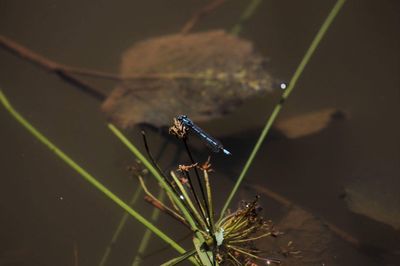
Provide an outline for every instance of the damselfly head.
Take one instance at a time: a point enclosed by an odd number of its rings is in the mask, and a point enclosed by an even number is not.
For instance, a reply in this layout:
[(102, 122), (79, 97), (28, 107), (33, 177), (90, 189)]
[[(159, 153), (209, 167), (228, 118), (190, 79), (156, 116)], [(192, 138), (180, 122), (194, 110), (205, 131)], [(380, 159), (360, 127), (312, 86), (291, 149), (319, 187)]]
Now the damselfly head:
[(189, 119), (187, 115), (179, 115), (177, 118), (177, 120), (181, 122), (183, 124), (188, 127), (192, 126), (195, 123), (191, 122), (193, 121)]
[[(198, 126), (190, 119), (185, 115), (179, 115), (178, 117), (174, 119), (174, 125), (170, 128), (169, 132), (179, 137), (180, 138), (184, 138), (181, 136), (186, 136), (186, 130), (190, 130), (199, 137), (202, 141), (206, 143), (207, 146), (211, 148), (212, 151), (217, 153), (218, 152), (222, 151), (226, 155), (231, 155), (231, 154), (228, 150), (224, 149), (222, 143), (213, 137)], [(181, 133), (184, 131), (184, 134)]]

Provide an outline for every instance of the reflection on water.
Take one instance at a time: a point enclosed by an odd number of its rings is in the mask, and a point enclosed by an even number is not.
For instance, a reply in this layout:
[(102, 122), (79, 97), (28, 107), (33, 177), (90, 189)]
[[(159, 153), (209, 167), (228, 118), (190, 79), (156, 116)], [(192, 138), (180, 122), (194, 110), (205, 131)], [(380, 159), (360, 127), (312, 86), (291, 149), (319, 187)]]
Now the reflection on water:
[[(399, 126), (396, 122), (399, 111), (399, 42), (398, 27), (399, 2), (352, 1), (347, 3), (318, 49), (281, 114), (282, 119), (330, 108), (344, 110), (348, 116), (346, 120), (335, 121), (319, 132), (295, 139), (272, 136), (263, 146), (248, 176), (249, 183), (268, 188), (308, 211), (306, 215), (313, 215), (336, 226), (362, 242), (358, 250), (314, 222), (313, 218), (306, 223), (322, 233), (317, 243), (333, 243), (325, 256), (331, 256), (331, 265), (394, 265), (399, 263), (399, 233), (383, 221), (370, 216), (366, 211), (354, 213), (347, 206), (349, 188), (363, 193), (367, 208), (372, 205), (369, 201), (380, 202), (371, 209), (395, 213), (398, 208), (399, 196), (393, 188), (399, 186)], [(2, 182), (0, 188), (0, 240), (0, 265), (74, 265), (74, 257), (79, 256), (79, 265), (97, 265), (122, 214), (121, 210), (81, 179), (30, 136), (5, 113), (1, 110)], [(190, 14), (203, 5), (203, 1), (121, 1), (110, 5), (105, 2), (77, 1), (62, 2), (43, 0), (20, 3), (11, 0), (0, 3), (0, 33), (14, 39), (32, 49), (62, 63), (114, 72), (118, 71), (121, 53), (135, 42), (152, 37), (177, 32)], [(1, 74), (0, 85), (19, 111), (61, 148), (124, 200), (128, 201), (137, 185), (125, 168), (132, 163), (132, 157), (107, 129), (103, 115), (99, 111), (99, 102), (49, 74), (0, 49)], [(269, 60), (270, 73), (279, 78), (288, 80), (333, 3), (317, 1), (297, 2), (263, 1), (255, 16), (247, 23), (241, 36), (252, 41), (256, 49)], [(214, 179), (217, 208), (221, 206), (256, 139), (278, 95), (269, 95), (249, 101), (231, 115), (200, 125), (206, 130), (220, 139), (233, 154), (229, 160), (222, 156), (215, 156), (214, 163), (217, 172)], [(115, 245), (109, 260), (111, 265), (129, 265), (132, 261), (143, 233), (143, 227), (130, 218), (123, 233)], [(230, 29), (245, 6), (245, 1), (231, 0), (203, 20), (194, 31), (221, 28)], [(268, 198), (263, 198), (265, 215), (291, 228), (287, 218), (300, 213), (288, 211)], [(145, 257), (147, 265), (158, 265), (173, 253), (155, 236)], [(158, 225), (177, 239), (185, 238), (186, 233), (170, 218), (161, 215)], [(177, 147), (170, 141), (159, 163), (168, 169), (176, 159)], [(152, 149), (156, 150), (163, 144), (163, 136), (150, 133)], [(206, 150), (194, 141), (193, 145), (200, 160), (206, 159)], [(113, 89), (113, 82), (92, 80), (97, 87)], [(150, 216), (152, 208), (142, 203), (137, 209), (146, 216)], [(129, 134), (136, 143), (142, 143), (138, 127)], [(254, 196), (255, 191), (243, 189), (237, 198)], [(315, 246), (296, 243), (298, 249), (310, 249), (318, 254)], [(295, 232), (294, 238), (301, 236), (301, 232)]]

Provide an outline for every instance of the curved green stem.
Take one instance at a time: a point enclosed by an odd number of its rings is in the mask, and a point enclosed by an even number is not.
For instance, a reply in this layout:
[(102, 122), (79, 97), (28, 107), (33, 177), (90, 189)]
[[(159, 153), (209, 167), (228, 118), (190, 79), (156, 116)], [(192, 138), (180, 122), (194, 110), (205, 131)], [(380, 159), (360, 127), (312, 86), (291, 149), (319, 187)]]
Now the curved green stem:
[(9, 102), (6, 97), (0, 89), (0, 101), (7, 111), (24, 127), (37, 139), (48, 148), (58, 156), (59, 158), (73, 169), (92, 185), (104, 194), (133, 217), (149, 229), (181, 254), (185, 253), (185, 251), (182, 247), (160, 230), (152, 224), (146, 219), (134, 210), (117, 196), (109, 190), (94, 177), (84, 169), (80, 166), (61, 150), (49, 140), (40, 132), (36, 129), (23, 117), (15, 110)]
[(282, 108), (284, 102), (289, 96), (310, 59), (313, 54), (318, 46), (323, 37), (339, 12), (341, 8), (345, 2), (345, 0), (338, 0), (325, 20), (315, 37), (291, 79), (289, 84), (287, 88), (282, 95), (281, 99), (274, 109), (271, 115), (267, 121), (246, 163), (237, 181), (228, 198), (225, 203), (220, 215), (220, 219), (221, 219), (232, 200), (242, 181), (244, 177), (248, 171), (255, 157), (272, 125), (279, 113)]

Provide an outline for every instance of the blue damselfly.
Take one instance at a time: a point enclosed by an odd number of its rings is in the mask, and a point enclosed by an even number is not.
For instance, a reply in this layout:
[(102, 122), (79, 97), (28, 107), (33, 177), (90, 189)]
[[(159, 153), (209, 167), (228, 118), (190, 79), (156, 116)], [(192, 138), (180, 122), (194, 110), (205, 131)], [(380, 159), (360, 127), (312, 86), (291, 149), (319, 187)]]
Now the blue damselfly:
[(231, 154), (228, 150), (224, 149), (222, 143), (211, 136), (199, 127), (191, 120), (185, 115), (181, 115), (177, 117), (177, 120), (181, 123), (187, 128), (191, 130), (197, 135), (215, 152), (223, 151), (223, 153), (227, 155), (231, 155)]

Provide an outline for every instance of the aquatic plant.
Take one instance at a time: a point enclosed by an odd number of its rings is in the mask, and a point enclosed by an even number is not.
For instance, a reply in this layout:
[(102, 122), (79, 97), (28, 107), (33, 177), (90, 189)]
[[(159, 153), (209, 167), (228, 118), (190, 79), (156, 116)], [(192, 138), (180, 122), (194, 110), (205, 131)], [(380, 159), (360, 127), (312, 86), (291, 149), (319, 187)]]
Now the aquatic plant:
[[(143, 164), (155, 178), (171, 199), (174, 209), (168, 207), (170, 212), (193, 232), (195, 248), (188, 252), (172, 239), (142, 216), (104, 186), (95, 178), (44, 136), (13, 108), (3, 93), (0, 90), (0, 101), (9, 113), (35, 137), (51, 150), (61, 159), (91, 184), (167, 243), (182, 255), (170, 261), (165, 265), (172, 265), (188, 258), (193, 264), (210, 265), (229, 261), (236, 265), (253, 264), (252, 259), (259, 259), (267, 263), (278, 262), (273, 259), (258, 256), (252, 246), (252, 242), (262, 237), (272, 236), (276, 233), (270, 223), (263, 220), (259, 215), (259, 209), (256, 200), (244, 203), (236, 212), (226, 213), (231, 202), (268, 132), (283, 106), (283, 104), (290, 94), (307, 63), (336, 15), (345, 1), (339, 0), (330, 13), (308, 50), (267, 122), (256, 144), (222, 210), (219, 221), (212, 220), (214, 213), (212, 208), (211, 189), (208, 178), (210, 167), (209, 163), (200, 165), (192, 159), (192, 165), (184, 165), (179, 168), (179, 173), (183, 175), (183, 180), (175, 172), (171, 173), (172, 180), (170, 180), (157, 169), (156, 163), (148, 161), (142, 153), (113, 125), (109, 124), (110, 129), (133, 153)], [(197, 193), (191, 192), (194, 187), (191, 183), (192, 178), (188, 173), (193, 171), (199, 184), (205, 181), (205, 186), (200, 185), (201, 195), (203, 199), (203, 204), (198, 198), (196, 201)], [(150, 194), (143, 182), (143, 184), (148, 196), (161, 208), (166, 207), (162, 205), (160, 201)], [(186, 186), (193, 195), (197, 208), (189, 197), (184, 186)], [(190, 155), (190, 149), (186, 150)], [(199, 172), (203, 174), (201, 179)], [(150, 150), (146, 149), (150, 155)]]
[[(176, 262), (193, 254), (202, 265), (215, 265), (229, 261), (236, 265), (249, 265), (255, 259), (271, 263), (280, 263), (280, 261), (275, 259), (261, 257), (258, 253), (260, 252), (254, 245), (254, 241), (268, 236), (275, 236), (279, 233), (275, 231), (271, 221), (265, 221), (260, 215), (261, 207), (257, 205), (258, 196), (253, 202), (243, 202), (237, 211), (228, 214), (218, 221), (214, 221), (214, 212), (210, 180), (209, 175), (213, 171), (210, 161), (210, 157), (202, 164), (195, 162), (187, 142), (187, 134), (189, 127), (178, 119), (174, 119), (174, 123), (170, 128), (169, 132), (182, 140), (191, 163), (190, 165), (179, 165), (177, 170), (170, 173), (172, 179), (168, 180), (167, 176), (163, 175), (164, 179), (174, 192), (176, 197), (170, 196), (171, 202), (175, 209), (166, 206), (152, 195), (146, 187), (142, 179), (140, 180), (144, 190), (150, 199), (149, 201), (159, 208), (165, 211), (192, 230), (194, 237), (193, 241), (196, 248), (164, 265), (176, 264)], [(147, 144), (146, 138), (144, 138), (146, 149), (154, 167), (160, 169), (152, 157)], [(177, 198), (181, 200), (186, 210), (179, 209), (175, 204), (174, 199)], [(184, 218), (187, 210), (194, 224)], [(202, 132), (201, 136), (211, 137)], [(194, 178), (197, 182), (195, 186)]]

